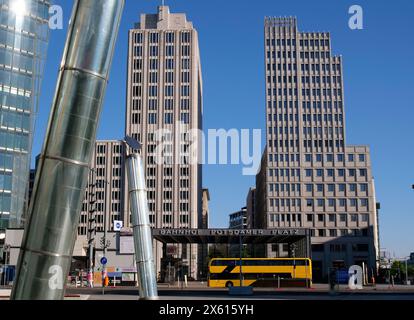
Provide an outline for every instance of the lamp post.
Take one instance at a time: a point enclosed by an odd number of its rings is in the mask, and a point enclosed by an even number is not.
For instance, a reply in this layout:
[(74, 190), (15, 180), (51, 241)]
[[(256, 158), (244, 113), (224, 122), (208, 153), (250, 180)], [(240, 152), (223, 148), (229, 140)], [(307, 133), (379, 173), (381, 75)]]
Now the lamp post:
[(405, 260), (405, 265), (406, 281), (406, 285), (410, 285), (410, 283), (408, 279), (408, 258), (410, 257), (406, 257)]
[(91, 179), (90, 187), (91, 189), (89, 195), (89, 199), (88, 208), (89, 212), (88, 219), (88, 253), (89, 262), (88, 277), (88, 281), (89, 287), (93, 287), (94, 260), (93, 258), (94, 254), (94, 246), (96, 230), (96, 190), (97, 184), (95, 172), (91, 168), (90, 173), (90, 181)]

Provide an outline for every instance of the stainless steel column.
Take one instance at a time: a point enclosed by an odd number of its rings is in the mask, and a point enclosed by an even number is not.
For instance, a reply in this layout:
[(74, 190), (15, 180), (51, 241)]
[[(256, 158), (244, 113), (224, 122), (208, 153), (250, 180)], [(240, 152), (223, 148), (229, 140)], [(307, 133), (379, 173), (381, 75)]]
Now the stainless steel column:
[(66, 281), (70, 267), (81, 207), (84, 195), (91, 158), (96, 138), (96, 132), (122, 13), (124, 0), (75, 0), (56, 90), (38, 171), (36, 176), (31, 205), (28, 212), (28, 218), (17, 268), (17, 276), (12, 292), (12, 299), (63, 299)]
[(137, 270), (139, 274), (140, 296), (141, 299), (158, 299), (157, 284), (153, 254), (151, 229), (149, 221), (149, 212), (147, 198), (147, 193), (145, 183), (144, 167), (141, 158), (138, 154), (130, 154), (126, 160), (126, 166), (128, 178), (130, 205), (132, 220)]

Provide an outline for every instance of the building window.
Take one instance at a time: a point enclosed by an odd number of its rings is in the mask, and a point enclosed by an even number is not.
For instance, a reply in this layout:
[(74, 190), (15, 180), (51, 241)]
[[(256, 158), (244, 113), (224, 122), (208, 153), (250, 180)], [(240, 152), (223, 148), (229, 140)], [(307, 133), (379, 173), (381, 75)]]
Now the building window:
[(158, 43), (159, 35), (158, 33), (150, 33), (149, 36), (150, 43)]
[(156, 124), (157, 122), (157, 114), (153, 113), (149, 113), (151, 114), (148, 114), (148, 123), (151, 124)]
[(329, 232), (329, 236), (332, 237), (336, 237), (337, 235), (337, 230), (335, 229), (330, 229)]
[(352, 207), (356, 207), (357, 205), (357, 199), (350, 199), (350, 206)]
[(167, 124), (173, 124), (173, 114), (171, 113), (166, 113), (164, 116), (164, 123)]
[(180, 115), (180, 119), (182, 123), (187, 124), (189, 124), (189, 113), (181, 113)]
[(367, 173), (366, 169), (359, 169), (360, 176), (362, 177), (366, 177)]
[(360, 184), (360, 191), (363, 192), (367, 192), (368, 186), (367, 184)]

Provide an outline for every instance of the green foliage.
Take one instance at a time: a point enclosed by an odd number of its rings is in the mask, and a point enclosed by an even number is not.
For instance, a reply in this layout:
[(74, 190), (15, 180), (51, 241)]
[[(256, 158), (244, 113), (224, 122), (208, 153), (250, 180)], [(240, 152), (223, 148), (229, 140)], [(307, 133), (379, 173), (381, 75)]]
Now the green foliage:
[[(390, 271), (392, 276), (396, 277), (400, 276), (403, 278), (405, 278), (406, 270), (406, 265), (405, 261), (394, 261), (391, 266), (391, 270)], [(410, 277), (414, 276), (414, 265), (408, 265), (408, 276)]]

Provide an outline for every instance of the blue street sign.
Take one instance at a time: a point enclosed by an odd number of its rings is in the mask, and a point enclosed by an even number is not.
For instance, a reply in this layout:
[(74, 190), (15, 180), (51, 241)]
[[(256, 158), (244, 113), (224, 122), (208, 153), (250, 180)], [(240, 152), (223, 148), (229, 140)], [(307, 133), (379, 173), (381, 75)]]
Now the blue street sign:
[(106, 257), (102, 257), (100, 260), (100, 262), (102, 265), (106, 265), (107, 263), (107, 258)]

